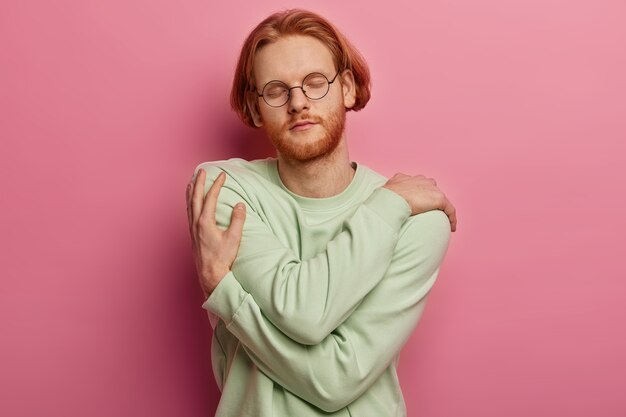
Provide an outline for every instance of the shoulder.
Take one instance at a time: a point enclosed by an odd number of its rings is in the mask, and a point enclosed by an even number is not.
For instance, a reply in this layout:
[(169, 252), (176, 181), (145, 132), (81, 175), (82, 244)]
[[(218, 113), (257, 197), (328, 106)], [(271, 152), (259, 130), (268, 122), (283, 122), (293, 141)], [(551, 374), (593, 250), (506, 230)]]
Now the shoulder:
[(388, 178), (371, 168), (363, 164), (358, 163), (358, 168), (362, 173), (365, 182), (369, 184), (372, 189), (374, 189), (383, 185), (387, 182)]
[(240, 158), (231, 158), (222, 160), (206, 161), (199, 164), (194, 168), (192, 177), (195, 181), (195, 178), (200, 169), (204, 169), (207, 174), (207, 178), (214, 179), (223, 171), (233, 177), (249, 177), (257, 175), (265, 169), (266, 161), (265, 159), (259, 159), (250, 161)]
[(204, 196), (220, 174), (225, 171), (226, 175), (225, 181), (219, 192), (219, 201), (228, 202), (244, 201), (251, 210), (262, 210), (261, 206), (275, 205), (282, 192), (268, 178), (268, 165), (271, 160), (270, 158), (247, 161), (241, 158), (231, 158), (222, 160), (206, 161), (199, 164), (194, 168), (192, 179), (194, 183), (201, 168), (206, 172), (204, 188)]
[(449, 219), (443, 210), (431, 210), (426, 212), (420, 213), (409, 217), (403, 225), (400, 231), (398, 245), (398, 250), (410, 252), (418, 251), (432, 257), (435, 262), (441, 262), (447, 250), (451, 235), (451, 231)]

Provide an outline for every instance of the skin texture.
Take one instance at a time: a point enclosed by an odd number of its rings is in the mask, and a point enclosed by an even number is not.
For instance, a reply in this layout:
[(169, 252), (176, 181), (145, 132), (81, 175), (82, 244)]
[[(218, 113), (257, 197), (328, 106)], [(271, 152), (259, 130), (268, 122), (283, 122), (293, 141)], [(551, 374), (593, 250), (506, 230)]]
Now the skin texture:
[[(344, 126), (346, 109), (354, 107), (356, 90), (351, 70), (344, 70), (338, 75), (325, 96), (318, 100), (309, 100), (299, 88), (292, 89), (290, 99), (284, 106), (276, 108), (266, 104), (262, 98), (252, 95), (247, 98), (255, 125), (263, 129), (277, 151), (279, 175), (285, 186), (295, 193), (306, 197), (317, 198), (329, 197), (340, 193), (352, 180), (354, 173), (349, 157)], [(304, 77), (313, 72), (320, 72), (330, 79), (334, 77), (338, 69), (328, 48), (318, 39), (308, 36), (293, 35), (284, 37), (259, 49), (254, 59), (254, 78), (258, 91), (269, 81), (280, 80), (290, 86), (300, 86)], [(316, 124), (308, 129), (300, 131), (289, 130), (295, 122), (312, 119)]]
[[(267, 135), (270, 140), (279, 153), (285, 158), (297, 161), (308, 162), (332, 153), (341, 142), (345, 124), (345, 110), (341, 106), (337, 112), (331, 114), (325, 119), (307, 114), (302, 115), (300, 120), (311, 120), (317, 124), (306, 130), (292, 132), (289, 128), (292, 124), (286, 122), (283, 126), (267, 125)], [(312, 131), (318, 128), (323, 131), (318, 135), (316, 140), (303, 143), (297, 143), (298, 136), (306, 136)], [(295, 136), (296, 140), (290, 140), (290, 136)]]
[(206, 175), (205, 171), (200, 169), (196, 178), (195, 185), (189, 184), (187, 188), (187, 209), (190, 235), (192, 240), (192, 250), (200, 285), (206, 298), (211, 294), (213, 290), (230, 269), (236, 257), (239, 247), (246, 213), (245, 204), (241, 203), (236, 205), (231, 216), (231, 222), (227, 230), (223, 230), (216, 225), (216, 212), (218, 193), (226, 178), (226, 174), (222, 172), (211, 186), (204, 199), (202, 197)]
[[(344, 70), (339, 74), (326, 96), (319, 100), (309, 100), (299, 88), (292, 89), (290, 99), (284, 106), (276, 108), (267, 105), (262, 98), (255, 95), (248, 97), (255, 125), (264, 130), (277, 151), (279, 174), (283, 183), (293, 192), (305, 197), (322, 198), (333, 196), (344, 190), (352, 180), (354, 173), (349, 157), (345, 131), (346, 109), (351, 109), (355, 102), (354, 76), (350, 70)], [(231, 223), (227, 231), (216, 227), (215, 210), (220, 189), (225, 179), (225, 174), (220, 174), (203, 199), (203, 193), (206, 173), (200, 168), (195, 182), (188, 183), (186, 195), (188, 219), (194, 258), (201, 287), (207, 297), (227, 273), (236, 258), (245, 219), (245, 210), (233, 210)], [(321, 41), (309, 36), (290, 35), (264, 46), (257, 52), (254, 63), (254, 75), (258, 91), (269, 81), (280, 80), (292, 87), (301, 85), (303, 79), (312, 72), (320, 72), (332, 79), (337, 70), (330, 51)], [(435, 209), (444, 211), (449, 218), (452, 232), (456, 230), (456, 210), (444, 193), (439, 190), (434, 179), (419, 175), (413, 176), (397, 172), (384, 186), (403, 197), (410, 207), (412, 215)], [(303, 120), (310, 120), (316, 123), (308, 129), (299, 131), (290, 129), (294, 124)]]
[[(293, 162), (311, 163), (316, 159), (322, 159), (331, 154), (344, 139), (345, 109), (354, 106), (354, 83), (351, 71), (344, 71), (343, 76), (338, 76), (330, 86), (327, 95), (318, 100), (311, 100), (306, 97), (301, 89), (292, 89), (290, 99), (283, 107), (275, 108), (267, 105), (262, 98), (256, 97), (252, 106), (254, 110), (253, 117), (256, 126), (265, 128), (268, 138), (275, 147), (283, 160)], [(303, 78), (311, 72), (320, 72), (330, 79), (337, 73), (336, 68), (329, 50), (316, 38), (301, 36), (290, 36), (279, 40), (260, 49), (255, 58), (255, 78), (260, 89), (269, 81), (275, 79), (282, 80), (290, 86), (300, 85)], [(295, 122), (311, 119), (316, 124), (307, 130), (295, 131), (290, 129)], [(310, 56), (320, 57), (312, 65)]]

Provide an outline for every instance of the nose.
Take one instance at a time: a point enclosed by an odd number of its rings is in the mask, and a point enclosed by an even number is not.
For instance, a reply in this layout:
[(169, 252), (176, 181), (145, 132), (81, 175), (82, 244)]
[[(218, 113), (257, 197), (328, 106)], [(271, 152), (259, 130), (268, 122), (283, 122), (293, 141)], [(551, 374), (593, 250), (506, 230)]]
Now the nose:
[(295, 87), (290, 90), (290, 94), (288, 103), (288, 107), (289, 113), (296, 113), (301, 112), (304, 108), (309, 109), (310, 104), (309, 100), (304, 93), (302, 87)]

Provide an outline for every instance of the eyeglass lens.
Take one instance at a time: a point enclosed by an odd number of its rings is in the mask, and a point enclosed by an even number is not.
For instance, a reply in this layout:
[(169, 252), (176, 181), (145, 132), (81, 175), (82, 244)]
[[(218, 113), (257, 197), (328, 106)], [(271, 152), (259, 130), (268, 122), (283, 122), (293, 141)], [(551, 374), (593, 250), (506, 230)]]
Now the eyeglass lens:
[[(322, 73), (312, 73), (305, 78), (302, 85), (303, 93), (310, 99), (316, 100), (320, 99), (326, 95), (329, 89), (329, 81)], [(263, 97), (267, 104), (274, 107), (278, 107), (283, 105), (289, 100), (290, 90), (288, 86), (282, 82), (278, 81), (273, 81), (265, 85), (262, 93)]]

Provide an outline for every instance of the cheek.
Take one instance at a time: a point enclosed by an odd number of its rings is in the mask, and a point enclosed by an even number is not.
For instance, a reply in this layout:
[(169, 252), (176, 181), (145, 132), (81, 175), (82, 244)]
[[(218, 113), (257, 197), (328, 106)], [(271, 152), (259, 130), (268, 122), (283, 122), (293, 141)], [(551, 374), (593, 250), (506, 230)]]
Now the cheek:
[(274, 125), (281, 122), (281, 117), (279, 113), (280, 112), (273, 111), (266, 109), (264, 109), (260, 111), (260, 115), (263, 123), (266, 124), (270, 124)]
[(344, 93), (343, 89), (340, 85), (339, 88), (335, 89), (334, 93), (332, 96), (332, 105), (334, 109), (338, 108), (339, 107), (345, 107), (344, 98), (343, 92)]
[(340, 112), (344, 107), (343, 97), (339, 95), (334, 95), (331, 97), (327, 97), (330, 99), (324, 103), (322, 110), (327, 117), (332, 114)]
[(277, 134), (283, 130), (288, 123), (288, 117), (285, 115), (279, 112), (266, 111), (261, 113), (263, 125), (267, 132)]

